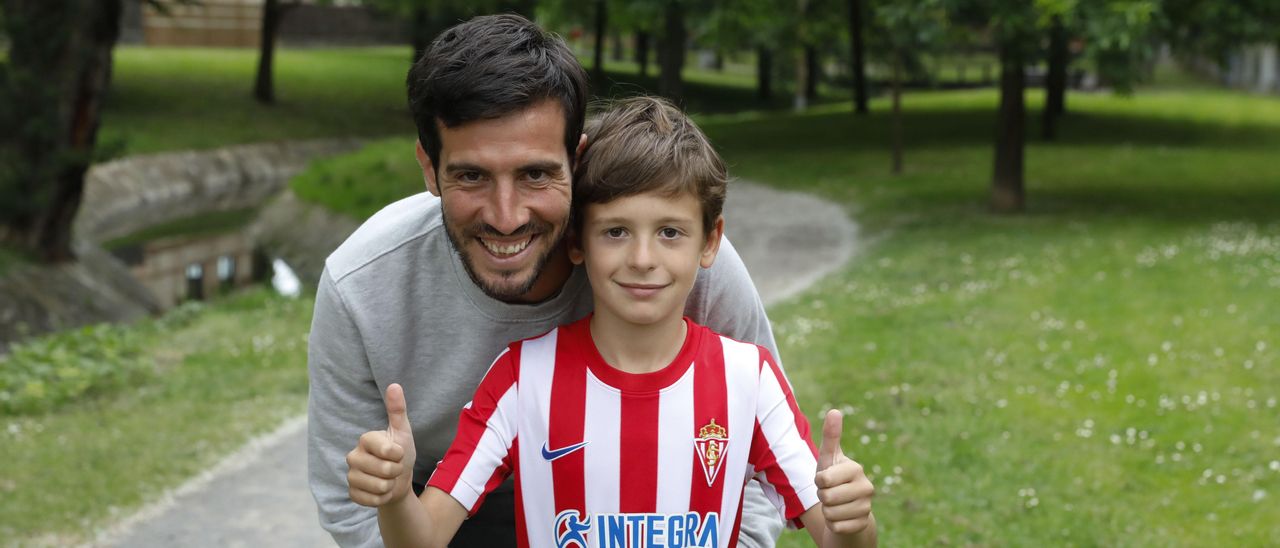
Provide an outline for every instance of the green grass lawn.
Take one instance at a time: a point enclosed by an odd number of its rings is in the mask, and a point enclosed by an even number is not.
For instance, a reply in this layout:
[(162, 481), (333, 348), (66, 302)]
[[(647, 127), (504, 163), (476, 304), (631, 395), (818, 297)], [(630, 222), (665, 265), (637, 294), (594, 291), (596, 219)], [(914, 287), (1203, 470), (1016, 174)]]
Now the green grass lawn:
[[(737, 175), (827, 197), (849, 207), (870, 243), (844, 272), (825, 281), (806, 296), (771, 311), (782, 352), (803, 406), (815, 420), (830, 405), (847, 411), (845, 449), (869, 469), (879, 490), (876, 506), (885, 545), (1274, 545), (1280, 542), (1280, 350), (1280, 172), (1274, 156), (1280, 144), (1280, 100), (1218, 91), (1143, 93), (1133, 99), (1073, 94), (1059, 144), (1032, 143), (1027, 150), (1028, 212), (1017, 216), (993, 216), (984, 205), (991, 170), (992, 92), (914, 94), (907, 98), (907, 173), (890, 176), (886, 117), (854, 118), (845, 112), (705, 123)], [(785, 546), (806, 545), (804, 535), (789, 535)]]
[(40, 412), (0, 415), (0, 540), (0, 544), (75, 545), (107, 523), (130, 514), (138, 506), (203, 471), (255, 435), (270, 430), (306, 409), (306, 340), (313, 298), (286, 299), (259, 288), (207, 306), (186, 306), (160, 320), (150, 320), (122, 329), (126, 343), (116, 343), (117, 337), (102, 337), (128, 351), (101, 352), (98, 343), (73, 332), (51, 336), (54, 341), (75, 339), (82, 344), (60, 344), (35, 358), (64, 366), (56, 377), (65, 381), (81, 355), (93, 360), (139, 360), (144, 367), (123, 363), (114, 367), (143, 371), (127, 385), (92, 389), (75, 401)]

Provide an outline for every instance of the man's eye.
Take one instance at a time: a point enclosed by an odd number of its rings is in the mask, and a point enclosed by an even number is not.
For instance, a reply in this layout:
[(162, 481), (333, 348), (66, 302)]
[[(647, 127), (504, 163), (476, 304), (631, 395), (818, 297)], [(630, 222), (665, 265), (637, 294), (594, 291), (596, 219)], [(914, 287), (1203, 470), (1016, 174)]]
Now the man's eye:
[(481, 179), (481, 175), (477, 172), (471, 171), (461, 172), (456, 178), (461, 181), (470, 183), (477, 182)]
[(605, 235), (610, 238), (619, 238), (624, 237), (626, 233), (625, 229), (618, 227), (613, 227), (615, 228), (610, 228), (605, 231)]
[(547, 177), (547, 172), (540, 170), (531, 170), (526, 173), (526, 177), (531, 180), (535, 181), (539, 181)]

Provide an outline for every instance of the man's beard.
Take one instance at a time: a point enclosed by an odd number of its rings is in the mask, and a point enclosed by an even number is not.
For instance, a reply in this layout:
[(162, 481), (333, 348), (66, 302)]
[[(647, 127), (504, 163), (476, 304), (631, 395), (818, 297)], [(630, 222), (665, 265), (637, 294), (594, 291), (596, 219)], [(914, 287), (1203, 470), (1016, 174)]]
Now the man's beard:
[[(509, 234), (503, 234), (485, 223), (477, 222), (463, 229), (464, 234), (456, 234), (448, 221), (445, 208), (441, 208), (442, 219), (450, 244), (459, 257), (470, 279), (478, 287), (489, 297), (506, 302), (517, 300), (532, 289), (549, 261), (552, 254), (558, 247), (569, 223), (567, 222), (552, 234), (555, 227), (549, 223), (537, 220), (532, 220)], [(537, 234), (541, 238), (551, 237), (551, 245), (545, 248), (534, 262), (534, 267), (526, 280), (515, 280), (515, 285), (505, 284), (484, 279), (478, 274), (473, 266), (471, 257), (462, 242), (473, 241), (479, 236), (490, 235), (497, 237), (506, 237), (525, 234)], [(502, 282), (512, 281), (517, 272), (499, 272)], [(530, 245), (536, 244), (531, 241)]]

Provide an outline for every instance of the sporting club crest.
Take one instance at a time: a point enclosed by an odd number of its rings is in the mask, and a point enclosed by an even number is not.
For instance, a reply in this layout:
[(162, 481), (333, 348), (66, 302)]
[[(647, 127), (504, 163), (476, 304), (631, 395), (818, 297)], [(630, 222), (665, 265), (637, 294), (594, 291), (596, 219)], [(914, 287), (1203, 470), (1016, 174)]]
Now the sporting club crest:
[(710, 423), (701, 427), (695, 441), (695, 446), (709, 486), (713, 485), (724, 461), (728, 440), (727, 430), (723, 426), (716, 424), (714, 417)]

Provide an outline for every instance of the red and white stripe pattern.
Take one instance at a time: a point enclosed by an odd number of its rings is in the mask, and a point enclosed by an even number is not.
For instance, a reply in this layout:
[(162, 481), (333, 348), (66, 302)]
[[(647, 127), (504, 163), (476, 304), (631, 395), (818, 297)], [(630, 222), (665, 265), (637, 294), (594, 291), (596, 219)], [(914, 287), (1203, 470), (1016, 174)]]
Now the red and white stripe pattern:
[[(686, 342), (671, 365), (653, 373), (629, 374), (607, 366), (590, 339), (588, 318), (533, 339), (515, 343), (496, 360), (462, 415), (455, 441), (429, 481), (474, 512), (486, 494), (509, 473), (515, 472), (521, 546), (579, 546), (556, 519), (572, 509), (587, 526), (582, 538), (590, 547), (690, 545), (689, 540), (714, 538), (721, 547), (736, 544), (743, 487), (754, 476), (783, 515), (798, 526), (798, 516), (817, 502), (816, 456), (807, 421), (800, 412), (785, 377), (764, 348), (727, 339), (689, 321)], [(728, 442), (714, 480), (710, 484), (694, 440), (711, 421), (727, 430)], [(715, 534), (698, 536), (681, 528), (716, 526)], [(680, 521), (692, 511), (700, 517)]]

